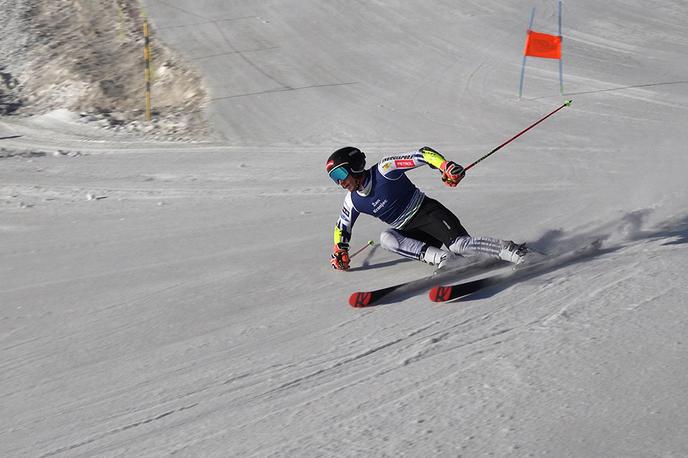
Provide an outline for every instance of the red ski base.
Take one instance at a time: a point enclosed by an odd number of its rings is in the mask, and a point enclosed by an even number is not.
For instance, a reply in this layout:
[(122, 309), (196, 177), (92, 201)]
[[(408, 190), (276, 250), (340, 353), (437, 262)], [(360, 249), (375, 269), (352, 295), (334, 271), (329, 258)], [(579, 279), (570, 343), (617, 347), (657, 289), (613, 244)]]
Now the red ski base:
[(372, 297), (372, 292), (355, 292), (350, 295), (349, 299), (349, 303), (351, 307), (358, 308), (366, 307), (370, 304)]
[(452, 291), (452, 286), (443, 286), (439, 285), (432, 288), (429, 292), (429, 297), (431, 301), (436, 302), (443, 302), (448, 300)]

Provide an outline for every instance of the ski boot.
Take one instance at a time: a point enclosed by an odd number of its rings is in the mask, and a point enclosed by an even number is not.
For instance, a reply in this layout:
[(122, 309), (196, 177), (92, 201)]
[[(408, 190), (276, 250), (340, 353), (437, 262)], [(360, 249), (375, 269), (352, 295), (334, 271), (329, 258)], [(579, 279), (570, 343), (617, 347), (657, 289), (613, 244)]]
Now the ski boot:
[(427, 246), (421, 254), (420, 259), (421, 260), (426, 263), (433, 266), (437, 266), (438, 270), (446, 266), (449, 261), (454, 257), (454, 253), (437, 248), (433, 246)]
[(526, 261), (526, 256), (528, 253), (528, 249), (525, 244), (516, 244), (515, 242), (506, 240), (502, 242), (502, 247), (498, 255), (500, 259), (516, 264), (516, 265), (521, 264)]

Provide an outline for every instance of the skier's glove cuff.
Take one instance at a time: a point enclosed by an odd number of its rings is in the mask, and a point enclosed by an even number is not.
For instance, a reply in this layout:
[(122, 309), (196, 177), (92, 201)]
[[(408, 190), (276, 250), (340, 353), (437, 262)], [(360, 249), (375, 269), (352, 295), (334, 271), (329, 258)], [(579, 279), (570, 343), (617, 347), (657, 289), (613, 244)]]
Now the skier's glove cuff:
[(438, 169), (445, 160), (441, 153), (428, 146), (425, 146), (419, 149), (419, 151), (422, 155), (425, 162), (433, 169)]
[(442, 173), (442, 181), (448, 186), (452, 187), (456, 187), (460, 181), (464, 178), (465, 174), (464, 168), (460, 165), (452, 161), (446, 161), (441, 164), (440, 169)]

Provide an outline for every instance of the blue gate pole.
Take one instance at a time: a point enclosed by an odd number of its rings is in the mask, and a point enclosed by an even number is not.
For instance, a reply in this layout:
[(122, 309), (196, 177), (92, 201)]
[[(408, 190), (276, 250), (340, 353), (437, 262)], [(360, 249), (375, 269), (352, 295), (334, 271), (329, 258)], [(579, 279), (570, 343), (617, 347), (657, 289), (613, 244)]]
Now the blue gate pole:
[[(558, 5), (559, 9), (558, 7), (559, 36), (562, 43), (559, 45), (563, 47), (562, 24), (562, 2), (563, 1), (559, 0)], [(561, 57), (560, 55), (559, 64), (560, 90), (562, 96), (564, 92), (563, 79), (563, 48)]]
[[(526, 58), (525, 49), (523, 57), (521, 73), (520, 77), (519, 92), (519, 98), (521, 98), (523, 93), (524, 75), (526, 62)], [(530, 21), (529, 22), (528, 31), (532, 30), (533, 20), (534, 22), (535, 7), (533, 7), (531, 13)]]

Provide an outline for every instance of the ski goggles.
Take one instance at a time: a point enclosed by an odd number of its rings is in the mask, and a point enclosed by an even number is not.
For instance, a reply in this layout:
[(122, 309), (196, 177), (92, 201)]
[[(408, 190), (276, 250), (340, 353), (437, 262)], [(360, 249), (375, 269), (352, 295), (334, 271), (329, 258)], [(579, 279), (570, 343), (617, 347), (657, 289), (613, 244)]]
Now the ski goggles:
[(330, 177), (335, 183), (339, 184), (343, 181), (348, 177), (350, 173), (347, 167), (343, 166), (346, 164), (342, 164), (332, 169), (328, 173)]

